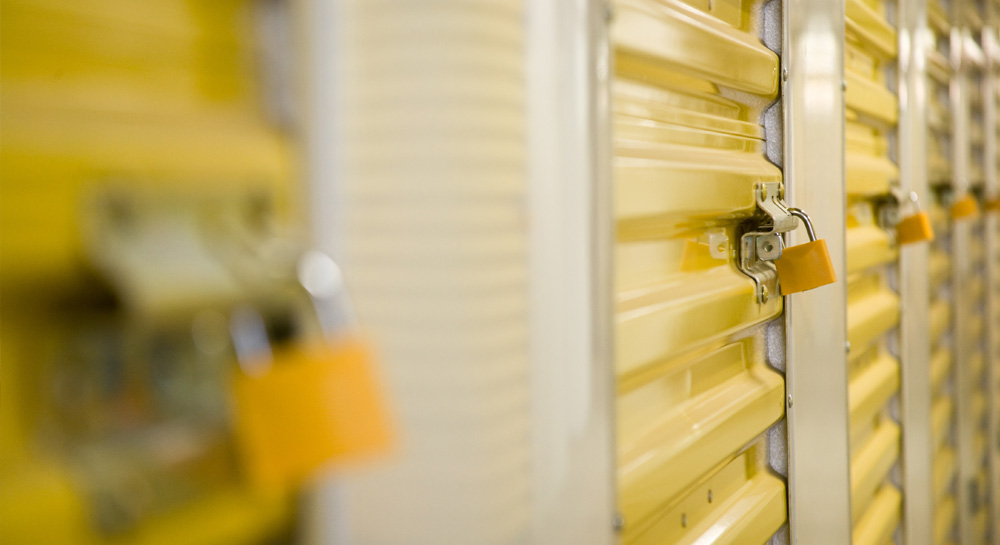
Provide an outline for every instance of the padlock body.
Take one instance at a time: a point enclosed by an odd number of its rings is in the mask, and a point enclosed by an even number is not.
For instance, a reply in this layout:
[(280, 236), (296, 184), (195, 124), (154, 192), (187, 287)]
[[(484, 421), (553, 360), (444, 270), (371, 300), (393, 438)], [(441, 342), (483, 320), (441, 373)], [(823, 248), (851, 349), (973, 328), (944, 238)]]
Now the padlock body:
[(824, 239), (820, 239), (785, 249), (779, 259), (775, 261), (782, 295), (787, 295), (813, 289), (835, 282), (837, 277)]
[(927, 212), (922, 211), (907, 217), (900, 221), (897, 226), (897, 242), (902, 245), (926, 241), (932, 241), (934, 238), (933, 230), (929, 216)]
[(968, 195), (953, 204), (950, 209), (950, 214), (953, 219), (962, 219), (972, 217), (978, 214), (978, 204), (974, 197)]
[(372, 366), (370, 351), (363, 339), (349, 338), (330, 343), (320, 342), (297, 345), (275, 352), (273, 362), (264, 373), (252, 376), (238, 373), (234, 376), (233, 388), (236, 405), (236, 433), (246, 471), (254, 484), (275, 488), (289, 488), (297, 485), (323, 467), (335, 462), (349, 461), (383, 451), (390, 446), (392, 435), (380, 390)]

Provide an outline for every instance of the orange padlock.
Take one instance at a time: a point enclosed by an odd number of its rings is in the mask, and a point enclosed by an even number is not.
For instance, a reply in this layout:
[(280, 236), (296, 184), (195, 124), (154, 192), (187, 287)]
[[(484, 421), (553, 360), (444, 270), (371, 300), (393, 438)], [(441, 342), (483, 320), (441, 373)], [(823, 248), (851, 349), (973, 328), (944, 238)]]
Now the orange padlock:
[(950, 210), (950, 214), (953, 219), (963, 219), (973, 217), (979, 213), (978, 206), (976, 199), (970, 195), (967, 195), (952, 204)]
[(802, 210), (795, 208), (788, 208), (789, 212), (804, 222), (810, 241), (806, 243), (784, 249), (780, 258), (775, 261), (782, 296), (809, 290), (836, 282), (836, 275), (825, 240), (817, 239), (810, 220)]
[(296, 486), (327, 465), (352, 461), (385, 451), (391, 444), (392, 434), (381, 390), (374, 373), (371, 353), (365, 341), (358, 336), (347, 336), (333, 341), (318, 340), (284, 348), (274, 352), (273, 359), (259, 365), (250, 361), (250, 368), (260, 369), (252, 374), (242, 371), (235, 374), (232, 385), (236, 412), (235, 430), (247, 473), (255, 484), (267, 487), (286, 488)]
[(309, 252), (301, 260), (298, 273), (302, 286), (312, 299), (316, 320), (324, 335), (318, 338), (301, 339), (289, 345), (272, 348), (262, 316), (251, 307), (237, 308), (231, 317), (230, 327), (239, 369), (232, 376), (233, 425), (241, 460), (250, 482), (261, 487), (286, 490), (299, 486), (326, 467), (367, 459), (391, 447), (393, 432), (371, 349), (366, 340), (356, 332), (339, 269), (330, 258), (317, 252)]
[(926, 211), (918, 211), (918, 212), (901, 220), (896, 226), (897, 238), (897, 242), (902, 245), (925, 241), (932, 241), (934, 237), (932, 225), (929, 216)]

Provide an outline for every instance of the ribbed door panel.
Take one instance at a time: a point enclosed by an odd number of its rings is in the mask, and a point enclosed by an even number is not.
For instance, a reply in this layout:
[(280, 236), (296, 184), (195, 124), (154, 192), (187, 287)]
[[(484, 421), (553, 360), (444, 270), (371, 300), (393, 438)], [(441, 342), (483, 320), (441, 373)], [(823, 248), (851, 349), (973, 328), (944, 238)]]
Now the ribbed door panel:
[(80, 272), (81, 253), (80, 226), (88, 191), (105, 182), (183, 186), (263, 186), (264, 190), (287, 185), (292, 163), (284, 136), (266, 123), (260, 104), (261, 92), (251, 21), (253, 4), (244, 0), (210, 2), (153, 0), (137, 3), (124, 0), (104, 0), (83, 3), (64, 0), (3, 0), (3, 31), (0, 35), (3, 118), (0, 134), (4, 143), (0, 156), (5, 182), (0, 207), (5, 281), (36, 284), (46, 280), (57, 282)]
[[(966, 275), (959, 280), (960, 292), (954, 294), (958, 303), (957, 312), (962, 313), (962, 327), (955, 332), (957, 342), (962, 344), (962, 356), (957, 363), (961, 369), (959, 375), (965, 383), (966, 409), (959, 412), (959, 418), (968, 418), (967, 458), (959, 458), (969, 466), (959, 473), (965, 480), (960, 482), (959, 493), (966, 495), (973, 543), (986, 543), (988, 528), (989, 506), (989, 459), (987, 446), (989, 429), (987, 395), (995, 396), (997, 392), (987, 391), (986, 346), (985, 332), (987, 327), (986, 304), (986, 221), (980, 213), (975, 218), (960, 220), (968, 223), (970, 232), (964, 254), (955, 257), (966, 261)], [(983, 89), (985, 74), (981, 65), (970, 61), (969, 49), (982, 50), (982, 35), (986, 13), (985, 2), (971, 0), (963, 3), (959, 21), (968, 41), (963, 44), (963, 68), (957, 77), (964, 78), (968, 106), (967, 137), (968, 146), (966, 174), (970, 195), (977, 199), (982, 210), (985, 197), (985, 109)]]
[(524, 209), (528, 200), (526, 92), (525, 80), (526, 4), (515, 0), (441, 1), (398, 2), (343, 1), (342, 72), (342, 158), (343, 240), (344, 268), (359, 316), (375, 341), (398, 420), (402, 454), (370, 471), (345, 478), (346, 527), (334, 529), (359, 544), (510, 544), (527, 542), (535, 503), (533, 493), (529, 275), (529, 241)]
[[(246, 281), (234, 281), (225, 265), (238, 255), (247, 256), (259, 237), (247, 235), (247, 247), (224, 253), (190, 244), (231, 241), (246, 220), (219, 229), (243, 198), (267, 205), (288, 201), (294, 163), (287, 134), (266, 116), (259, 39), (253, 23), (257, 3), (249, 0), (90, 0), (0, 0), (0, 119), (2, 194), (0, 201), (0, 274), (4, 289), (3, 360), (4, 401), (1, 517), (5, 542), (66, 543), (230, 543), (279, 539), (291, 519), (289, 505), (279, 495), (254, 493), (234, 474), (228, 436), (216, 417), (216, 403), (224, 415), (225, 400), (215, 381), (227, 341), (210, 357), (189, 353), (184, 337), (163, 334), (187, 323), (197, 308), (224, 312), (232, 296), (245, 297)], [(98, 275), (86, 232), (106, 211), (95, 201), (99, 194), (121, 199), (115, 229), (139, 241), (108, 252), (108, 256), (134, 246), (172, 266), (161, 276)], [(55, 347), (73, 342), (94, 347), (69, 358), (55, 356)], [(52, 388), (68, 377), (76, 394), (65, 396)], [(155, 352), (145, 353), (145, 338), (161, 334)], [(136, 298), (131, 279), (150, 283)], [(72, 312), (48, 301), (74, 299)], [(61, 420), (62, 412), (78, 414), (79, 420)], [(170, 224), (155, 214), (169, 208)], [(100, 458), (100, 464), (85, 463), (87, 456)], [(198, 209), (202, 202), (223, 208)], [(126, 256), (147, 263), (144, 254)], [(274, 292), (258, 285), (260, 295)]]
[(928, 181), (931, 189), (928, 207), (935, 235), (929, 253), (929, 272), (930, 304), (929, 327), (931, 358), (932, 412), (931, 416), (933, 505), (935, 509), (933, 543), (939, 545), (950, 543), (956, 538), (957, 504), (956, 496), (957, 456), (954, 432), (955, 414), (955, 399), (953, 351), (952, 281), (953, 263), (951, 249), (951, 233), (948, 209), (953, 168), (952, 149), (953, 117), (949, 85), (953, 74), (950, 58), (949, 43), (951, 24), (947, 8), (937, 0), (928, 0), (928, 18), (934, 41), (934, 49), (928, 50), (928, 104), (927, 157)]
[(890, 472), (900, 458), (900, 427), (889, 414), (889, 404), (899, 391), (900, 365), (894, 354), (893, 338), (900, 320), (900, 298), (891, 285), (898, 257), (894, 235), (880, 226), (878, 202), (888, 196), (899, 175), (899, 170), (892, 158), (891, 141), (899, 115), (898, 99), (888, 84), (887, 75), (896, 63), (897, 47), (896, 30), (886, 17), (890, 9), (881, 1), (847, 0), (845, 58), (847, 231), (846, 235), (848, 300), (847, 304), (851, 467), (851, 500), (854, 544), (880, 544), (890, 542), (900, 521), (902, 494), (890, 481)]
[(766, 462), (768, 447), (764, 433), (784, 415), (784, 383), (782, 375), (768, 366), (765, 324), (781, 315), (781, 298), (758, 304), (752, 281), (734, 266), (739, 224), (755, 212), (754, 184), (781, 181), (781, 171), (765, 158), (761, 113), (777, 94), (778, 57), (756, 38), (758, 6), (751, 2), (717, 2), (704, 10), (680, 1), (624, 0), (617, 2), (612, 27), (616, 74), (613, 89), (615, 218), (617, 229), (616, 259), (616, 370), (618, 378), (618, 473), (620, 509), (624, 519), (624, 544), (758, 544), (767, 541), (786, 520), (784, 480), (771, 474)]

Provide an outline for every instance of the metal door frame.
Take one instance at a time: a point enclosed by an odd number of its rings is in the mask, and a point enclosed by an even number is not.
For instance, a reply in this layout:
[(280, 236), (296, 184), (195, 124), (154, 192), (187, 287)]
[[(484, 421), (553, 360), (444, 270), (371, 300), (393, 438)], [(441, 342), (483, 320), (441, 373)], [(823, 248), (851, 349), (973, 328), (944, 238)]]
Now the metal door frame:
[[(903, 529), (906, 545), (929, 545), (933, 534), (934, 506), (932, 487), (933, 444), (931, 434), (931, 401), (929, 315), (930, 300), (928, 266), (929, 246), (925, 242), (902, 247), (900, 252), (899, 291), (902, 301), (899, 350), (901, 362), (899, 419), (902, 425), (902, 487), (904, 495)], [(927, 50), (933, 42), (928, 26), (926, 0), (900, 0), (898, 13), (899, 59), (898, 89), (900, 112), (898, 131), (900, 182), (903, 193), (916, 192), (922, 204), (930, 202), (927, 174), (927, 77), (926, 66)]]
[[(838, 279), (835, 284), (785, 299), (787, 373), (786, 378), (789, 464), (788, 486), (790, 531), (792, 544), (851, 543), (850, 476), (846, 349), (845, 157), (844, 150), (844, 0), (786, 0), (783, 5), (782, 98), (784, 105), (784, 174), (790, 203), (809, 212), (820, 236), (825, 237)], [(790, 244), (805, 242), (806, 234), (800, 230), (791, 234)]]

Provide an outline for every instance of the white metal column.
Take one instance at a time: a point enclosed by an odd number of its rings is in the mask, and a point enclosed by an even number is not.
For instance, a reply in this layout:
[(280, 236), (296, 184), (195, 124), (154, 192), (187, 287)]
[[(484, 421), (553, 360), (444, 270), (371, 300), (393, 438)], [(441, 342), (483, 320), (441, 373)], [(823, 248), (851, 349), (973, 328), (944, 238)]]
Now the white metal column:
[[(918, 243), (901, 247), (899, 289), (902, 299), (900, 352), (902, 364), (901, 381), (900, 419), (903, 425), (902, 446), (902, 486), (905, 497), (903, 519), (905, 541), (906, 545), (930, 545), (933, 533), (933, 522), (931, 408), (929, 310), (928, 243)], [(930, 202), (927, 174), (927, 86), (926, 53), (933, 43), (927, 23), (926, 0), (900, 0), (899, 27), (899, 102), (900, 106), (899, 139), (899, 159), (901, 188), (904, 193), (916, 192), (922, 204)]]
[(528, 31), (526, 52), (528, 125), (530, 260), (533, 397), (533, 512), (531, 544), (560, 544), (601, 545), (615, 543), (615, 500), (613, 355), (612, 258), (613, 231), (610, 164), (608, 8), (602, 0), (554, 0), (542, 2), (526, 2)]
[[(838, 279), (834, 285), (786, 298), (787, 407), (789, 458), (789, 517), (792, 542), (802, 545), (825, 543), (848, 544), (851, 540), (850, 487), (848, 437), (847, 369), (845, 364), (846, 340), (844, 109), (843, 79), (844, 1), (816, 0), (788, 0), (784, 5), (784, 35), (782, 61), (783, 97), (785, 113), (785, 177), (791, 204), (809, 211), (818, 233), (826, 239)], [(801, 229), (792, 235), (792, 245), (807, 240)]]

